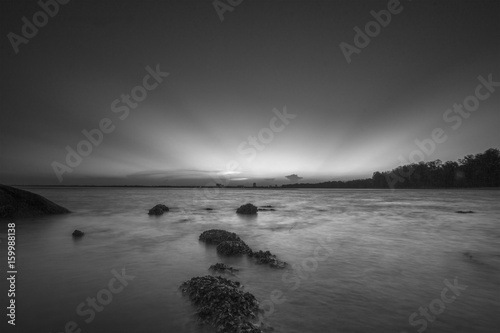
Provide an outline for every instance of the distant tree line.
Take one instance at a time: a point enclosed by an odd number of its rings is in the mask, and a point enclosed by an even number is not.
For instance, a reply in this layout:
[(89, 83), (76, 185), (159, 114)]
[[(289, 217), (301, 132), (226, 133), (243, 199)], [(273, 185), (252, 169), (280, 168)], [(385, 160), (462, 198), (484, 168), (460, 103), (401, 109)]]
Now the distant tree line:
[(317, 183), (308, 183), (286, 184), (282, 185), (282, 188), (373, 188), (373, 182), (371, 178), (361, 179), (345, 181), (332, 181)]
[(372, 178), (344, 181), (333, 181), (311, 184), (307, 183), (283, 185), (282, 187), (295, 188), (399, 188), (403, 189), (408, 188), (456, 188), (479, 187), (500, 187), (500, 150), (491, 148), (482, 153), (472, 155), (468, 155), (456, 162), (448, 161), (444, 163), (440, 160), (428, 162), (423, 162), (400, 166), (390, 171), (380, 172), (378, 171), (374, 172)]

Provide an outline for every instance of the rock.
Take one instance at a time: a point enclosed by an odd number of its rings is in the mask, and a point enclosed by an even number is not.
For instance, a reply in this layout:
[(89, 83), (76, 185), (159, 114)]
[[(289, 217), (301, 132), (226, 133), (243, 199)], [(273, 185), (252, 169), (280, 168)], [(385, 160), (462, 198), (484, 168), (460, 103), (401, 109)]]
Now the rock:
[(245, 214), (249, 215), (253, 214), (257, 214), (257, 207), (249, 203), (246, 204), (241, 206), (237, 209), (236, 213), (241, 214)]
[(242, 241), (224, 241), (219, 244), (216, 249), (219, 254), (227, 255), (229, 255), (227, 256), (248, 254), (252, 252), (248, 245)]
[(456, 211), (456, 213), (464, 214), (475, 213), (472, 211), (464, 211), (458, 210), (460, 211)]
[(271, 208), (270, 209), (264, 208), (259, 208), (258, 211), (275, 211), (275, 209)]
[(205, 210), (210, 211), (214, 210), (212, 209), (214, 208), (205, 208)]
[(259, 207), (268, 208), (273, 208), (273, 206), (271, 205), (264, 205)]
[(224, 230), (214, 229), (210, 229), (212, 230), (205, 231), (199, 236), (199, 240), (204, 242), (208, 244), (213, 244), (217, 245), (225, 241), (241, 241), (241, 240), (238, 235), (235, 234)]
[(168, 212), (169, 210), (170, 209), (166, 206), (162, 204), (157, 204), (157, 205), (150, 209), (148, 213), (150, 215), (161, 215), (165, 212)]
[(84, 234), (85, 233), (79, 230), (77, 228), (72, 234), (73, 237), (82, 237)]
[(216, 263), (215, 265), (211, 265), (209, 268), (209, 270), (214, 272), (217, 273), (228, 273), (232, 275), (234, 275), (233, 273), (238, 271), (238, 269), (234, 269), (234, 268), (227, 265), (223, 263)]
[(229, 256), (246, 254), (251, 257), (254, 257), (259, 264), (268, 264), (274, 268), (284, 268), (288, 263), (279, 260), (273, 254), (268, 251), (259, 251), (253, 252), (249, 246), (236, 234), (224, 230), (212, 229), (211, 230), (205, 231), (200, 235), (199, 240), (211, 244), (217, 245), (216, 251), (220, 254), (227, 255)]
[(232, 281), (221, 277), (208, 276), (201, 277), (195, 277), (183, 283), (180, 287), (183, 295), (187, 295), (192, 302), (198, 309), (197, 313), (201, 323), (210, 325), (215, 328), (217, 333), (233, 333), (237, 332), (260, 333), (266, 332), (258, 326), (257, 319), (259, 312), (259, 302), (251, 293), (243, 291), (239, 282)]
[(27, 191), (4, 185), (0, 185), (0, 218), (14, 218), (35, 217), (53, 214), (62, 214), (69, 213), (69, 210), (37, 194)]
[(274, 255), (268, 251), (256, 251), (258, 252), (253, 252), (249, 254), (249, 256), (255, 258), (258, 264), (269, 264), (271, 267), (276, 268), (285, 268), (287, 265), (287, 263), (283, 261), (278, 260), (275, 255)]

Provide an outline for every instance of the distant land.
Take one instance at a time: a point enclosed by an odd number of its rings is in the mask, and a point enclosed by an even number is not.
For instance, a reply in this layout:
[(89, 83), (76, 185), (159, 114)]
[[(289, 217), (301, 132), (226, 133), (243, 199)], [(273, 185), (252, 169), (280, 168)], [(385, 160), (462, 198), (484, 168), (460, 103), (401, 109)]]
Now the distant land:
[(431, 162), (423, 162), (400, 166), (390, 171), (375, 171), (371, 178), (342, 181), (331, 181), (316, 183), (297, 183), (293, 184), (261, 186), (246, 186), (242, 185), (228, 186), (215, 185), (211, 186), (179, 186), (157, 185), (13, 185), (13, 186), (36, 187), (110, 187), (165, 188), (217, 188), (268, 189), (311, 188), (331, 188), (402, 189), (447, 188), (483, 188), (500, 187), (500, 149), (491, 148), (482, 153), (474, 155), (467, 155), (457, 162), (453, 161), (443, 162), (439, 159)]
[(352, 180), (348, 181), (331, 181), (311, 184), (307, 183), (289, 184), (281, 186), (284, 188), (366, 188), (385, 189), (389, 188), (400, 189), (441, 188), (475, 188), (496, 187), (500, 187), (500, 153), (499, 149), (491, 148), (482, 153), (472, 155), (468, 155), (456, 162), (452, 161), (448, 161), (444, 163), (440, 160), (428, 162), (423, 162), (400, 166), (390, 171), (380, 172), (378, 171), (374, 172), (372, 178)]

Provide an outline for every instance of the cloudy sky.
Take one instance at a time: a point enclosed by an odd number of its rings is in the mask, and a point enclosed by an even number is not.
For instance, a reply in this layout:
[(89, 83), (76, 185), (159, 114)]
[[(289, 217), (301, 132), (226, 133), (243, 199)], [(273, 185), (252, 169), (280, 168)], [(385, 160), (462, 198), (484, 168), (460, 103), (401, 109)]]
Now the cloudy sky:
[[(0, 1), (1, 49), (0, 184), (123, 184), (202, 185), (224, 176), (235, 184), (280, 184), (299, 179), (308, 182), (371, 177), (373, 171), (392, 169), (406, 160), (453, 160), (500, 145), (500, 87), (492, 82), (500, 82), (500, 1), (402, 0), (384, 27), (368, 22), (376, 20), (372, 15), (388, 8), (388, 1), (273, 1), (245, 0), (233, 8), (222, 0), (217, 10), (211, 0), (183, 1), (94, 1), (72, 0), (65, 4), (47, 6), (53, 17), (39, 13), (42, 9), (37, 1)], [(466, 101), (472, 111), (446, 111)], [(429, 143), (435, 128), (442, 129), (439, 142)], [(357, 26), (364, 34), (367, 23), (372, 36), (355, 37)], [(428, 143), (419, 149), (415, 140)], [(93, 133), (93, 144), (84, 133)], [(389, 19), (382, 13), (379, 20)]]

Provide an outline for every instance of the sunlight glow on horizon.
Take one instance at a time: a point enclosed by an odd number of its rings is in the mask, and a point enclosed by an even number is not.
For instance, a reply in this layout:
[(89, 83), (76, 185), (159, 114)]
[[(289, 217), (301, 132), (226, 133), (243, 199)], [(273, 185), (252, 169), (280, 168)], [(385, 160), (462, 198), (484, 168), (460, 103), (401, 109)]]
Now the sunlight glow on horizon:
[[(480, 75), (492, 75), (495, 82), (500, 82), (498, 13), (491, 11), (499, 4), (459, 2), (453, 6), (439, 2), (424, 2), (405, 12), (405, 20), (396, 20), (349, 64), (338, 48), (338, 43), (352, 37), (353, 26), (371, 12), (372, 2), (332, 1), (313, 5), (306, 1), (267, 4), (269, 12), (263, 12), (258, 4), (247, 4), (228, 25), (180, 0), (125, 6), (111, 2), (99, 2), (89, 6), (81, 1), (65, 8), (66, 21), (52, 24), (18, 56), (7, 57), (1, 62), (3, 95), (1, 128), (0, 182), (8, 184), (203, 184), (214, 179), (228, 178), (251, 182), (274, 178), (274, 182), (288, 183), (287, 175), (297, 174), (302, 182), (368, 178), (376, 171), (388, 171), (398, 166), (418, 148), (415, 142), (429, 139), (434, 128), (443, 128), (448, 138), (423, 160), (456, 160), (466, 155), (480, 153), (499, 144), (500, 92), (498, 88), (455, 131), (443, 118), (444, 111), (474, 93)], [(64, 181), (60, 183), (52, 166), (54, 162), (67, 164), (67, 146), (74, 150), (86, 138), (82, 132), (97, 129), (102, 119), (110, 119), (116, 129), (105, 136), (80, 163), (64, 174)], [(111, 107), (112, 103), (143, 84), (148, 66), (170, 73), (123, 119)], [(275, 109), (282, 112), (285, 106), (295, 117), (286, 123), (276, 118)], [(4, 14), (4, 26), (17, 26), (19, 18)], [(273, 137), (263, 144), (258, 136), (264, 133)], [(421, 30), (413, 27), (423, 19), (427, 21)], [(12, 8), (22, 12), (25, 7), (13, 2)], [(197, 20), (180, 19), (187, 12)], [(262, 148), (258, 148), (251, 143), (256, 137)], [(273, 123), (279, 129), (270, 131)], [(300, 20), (292, 13), (301, 13)]]

